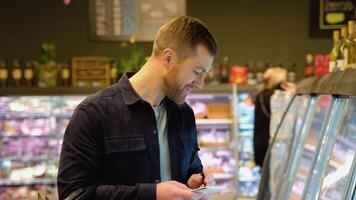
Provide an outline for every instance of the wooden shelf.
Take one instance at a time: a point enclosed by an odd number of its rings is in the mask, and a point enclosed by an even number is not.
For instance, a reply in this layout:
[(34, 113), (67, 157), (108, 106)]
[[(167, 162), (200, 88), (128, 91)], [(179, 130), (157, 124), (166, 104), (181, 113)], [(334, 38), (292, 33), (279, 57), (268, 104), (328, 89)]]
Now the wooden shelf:
[(17, 87), (19, 88), (14, 87), (10, 87), (8, 88), (1, 88), (0, 91), (0, 96), (19, 96), (44, 95), (70, 95), (91, 94), (101, 89), (102, 88), (90, 87), (50, 87), (46, 88), (30, 87)]
[(54, 185), (56, 184), (56, 180), (54, 179), (48, 179), (44, 178), (46, 179), (40, 179), (22, 180), (10, 180), (4, 179), (0, 180), (0, 185), (3, 186), (14, 186), (31, 185)]
[(233, 124), (233, 119), (229, 118), (225, 118), (227, 119), (196, 119), (196, 124), (199, 125), (210, 125), (215, 124), (213, 125), (220, 124), (225, 124), (229, 125)]
[[(50, 87), (46, 88), (32, 87), (7, 87), (5, 88), (0, 88), (0, 96), (20, 96), (43, 95), (85, 95), (94, 93), (103, 87)], [(233, 90), (233, 84), (223, 84), (211, 85), (207, 84), (203, 89), (199, 90), (193, 90), (192, 94), (225, 93), (232, 94)], [(236, 84), (237, 92), (252, 92), (258, 90), (259, 86), (255, 85), (246, 85)]]

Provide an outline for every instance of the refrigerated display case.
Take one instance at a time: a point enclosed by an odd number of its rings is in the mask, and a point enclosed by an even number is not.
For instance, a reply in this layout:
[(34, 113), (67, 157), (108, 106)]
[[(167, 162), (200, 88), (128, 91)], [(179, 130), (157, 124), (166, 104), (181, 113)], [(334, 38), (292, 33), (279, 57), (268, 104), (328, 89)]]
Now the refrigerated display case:
[(293, 99), (290, 98), (290, 94), (285, 93), (286, 96), (280, 96), (284, 102), (288, 103), (286, 100), (292, 101), (287, 113), (284, 118), (284, 122), (296, 122), (294, 123), (282, 123), (273, 141), (275, 145), (271, 147), (271, 152), (268, 164), (269, 164), (269, 173), (270, 177), (268, 181), (269, 181), (271, 196), (272, 200), (277, 197), (279, 189), (285, 186), (283, 183), (286, 177), (285, 176), (286, 172), (289, 168), (288, 167), (288, 158), (292, 153), (295, 149), (296, 144), (294, 143), (295, 137), (298, 137), (301, 129), (301, 125), (304, 120), (305, 114), (307, 110), (310, 97), (308, 96), (297, 96)]
[[(288, 197), (291, 199), (301, 199), (306, 183), (308, 177), (312, 168), (314, 158), (315, 158), (317, 151), (316, 147), (317, 147), (321, 140), (322, 132), (322, 127), (325, 126), (328, 111), (330, 107), (332, 98), (330, 95), (318, 96), (315, 109), (315, 113), (312, 121), (305, 122), (307, 127), (309, 125), (306, 123), (311, 123), (311, 128), (308, 132), (305, 140), (300, 142), (304, 143), (304, 144), (299, 162), (293, 162), (297, 164), (295, 177), (293, 179), (290, 196)], [(299, 158), (298, 156), (294, 159)]]
[(83, 100), (85, 96), (10, 96), (6, 97), (0, 97), (0, 179), (0, 199), (21, 199), (25, 197), (29, 199), (37, 199), (37, 191), (52, 199), (57, 199), (57, 193), (55, 188), (59, 155), (65, 128), (67, 125), (76, 105)]
[(192, 107), (196, 117), (199, 144), (201, 149), (199, 154), (206, 171), (213, 173), (216, 180), (217, 185), (224, 185), (228, 188), (221, 194), (232, 193), (238, 196), (247, 196), (254, 197), (257, 193), (258, 185), (260, 174), (259, 168), (255, 165), (253, 157), (253, 134), (254, 112), (253, 95), (257, 90), (256, 86), (234, 85), (228, 85), (224, 87), (209, 86), (211, 87), (189, 96), (187, 101)]
[(355, 181), (356, 176), (352, 177), (352, 173), (355, 173), (356, 151), (356, 98), (352, 98), (347, 101), (345, 109), (344, 118), (340, 124), (341, 125), (341, 129), (338, 134), (330, 155), (330, 158), (328, 159), (326, 172), (323, 176), (321, 187), (314, 188), (318, 191), (318, 199), (325, 200), (332, 200), (337, 199), (341, 197), (341, 199), (350, 199), (352, 194), (347, 193), (350, 189), (355, 187)]
[[(350, 71), (330, 74), (324, 77), (316, 78), (310, 78), (302, 81), (298, 86), (298, 92), (296, 96), (286, 112), (277, 128), (277, 132), (269, 149), (267, 155), (267, 164), (264, 163), (258, 200), (279, 199), (277, 200), (293, 199), (342, 199), (351, 200), (355, 199), (356, 177), (356, 140), (355, 136), (356, 128), (355, 114), (356, 92), (353, 87), (356, 83), (356, 70), (348, 70)], [(296, 111), (293, 108), (299, 98), (304, 98), (308, 96), (310, 99), (304, 109), (300, 106), (297, 107), (298, 111), (305, 110), (304, 115), (304, 120), (298, 120), (299, 116), (294, 120), (288, 119), (288, 115)], [(284, 126), (291, 126), (299, 127), (293, 131), (288, 131), (288, 135), (293, 136), (286, 141), (290, 144), (290, 148), (284, 148), (279, 139), (284, 137), (286, 131), (282, 131)], [(275, 165), (275, 159), (279, 159), (282, 165)]]
[(235, 178), (234, 173), (236, 165), (234, 150), (231, 146), (231, 139), (233, 136), (233, 119), (232, 88), (227, 86), (227, 89), (223, 89), (218, 93), (203, 93), (198, 94), (194, 93), (186, 98), (186, 102), (191, 106), (194, 112), (196, 120), (198, 142), (200, 149), (199, 154), (206, 174), (213, 174), (217, 184), (226, 186), (226, 190), (222, 193), (232, 193), (235, 189)]
[[(57, 199), (56, 180), (58, 161), (62, 138), (66, 127), (74, 111), (75, 106), (89, 94), (95, 92), (99, 88), (37, 88), (29, 89), (13, 88), (13, 89), (0, 90), (0, 198), (20, 199), (24, 197), (31, 199), (37, 199), (37, 191), (51, 199)], [(231, 193), (237, 195), (253, 195), (256, 191), (256, 181), (259, 173), (254, 166), (251, 149), (252, 144), (253, 116), (254, 107), (250, 95), (257, 89), (253, 86), (240, 86), (226, 84), (207, 86), (202, 90), (193, 92), (186, 100), (192, 107), (195, 113), (199, 146), (201, 150), (199, 154), (206, 170), (213, 173), (218, 185), (225, 185), (227, 189), (223, 193)], [(249, 184), (238, 185), (241, 179)], [(240, 146), (243, 152), (237, 151)]]
[(260, 168), (255, 164), (254, 159), (253, 142), (254, 120), (254, 106), (252, 93), (238, 93), (237, 96), (237, 135), (236, 139), (237, 147), (237, 151), (238, 173), (237, 178), (238, 184), (238, 192), (239, 196), (249, 196), (251, 197), (256, 196), (258, 190), (258, 186), (260, 178)]

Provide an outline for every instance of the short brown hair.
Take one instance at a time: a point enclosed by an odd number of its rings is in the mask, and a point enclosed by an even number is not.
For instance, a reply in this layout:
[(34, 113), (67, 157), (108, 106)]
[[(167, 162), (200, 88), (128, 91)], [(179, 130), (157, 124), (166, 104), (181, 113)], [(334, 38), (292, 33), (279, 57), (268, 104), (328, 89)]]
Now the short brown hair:
[(193, 50), (200, 44), (205, 46), (212, 56), (216, 57), (218, 50), (218, 46), (213, 36), (207, 27), (199, 20), (195, 18), (188, 16), (180, 16), (173, 19), (161, 27), (156, 35), (153, 47), (153, 55), (158, 56), (163, 50), (167, 48), (171, 48), (175, 50), (180, 58), (186, 58), (189, 54)]

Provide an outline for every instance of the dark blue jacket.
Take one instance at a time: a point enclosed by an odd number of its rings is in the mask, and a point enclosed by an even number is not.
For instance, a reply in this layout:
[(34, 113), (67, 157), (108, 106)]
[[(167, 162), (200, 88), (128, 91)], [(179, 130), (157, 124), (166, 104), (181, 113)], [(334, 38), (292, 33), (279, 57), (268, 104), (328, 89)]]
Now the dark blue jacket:
[[(125, 74), (119, 82), (90, 96), (78, 105), (65, 132), (59, 164), (58, 183), (59, 199), (64, 199), (71, 194), (72, 199), (103, 199), (107, 200), (114, 199), (156, 199), (156, 185), (160, 180), (159, 145), (154, 112), (150, 104), (141, 99), (134, 90)], [(165, 97), (167, 109), (168, 140), (170, 153), (171, 175), (172, 179), (185, 184), (191, 175), (202, 171), (202, 165), (198, 155), (198, 149), (195, 121), (193, 111), (186, 103), (179, 105)]]

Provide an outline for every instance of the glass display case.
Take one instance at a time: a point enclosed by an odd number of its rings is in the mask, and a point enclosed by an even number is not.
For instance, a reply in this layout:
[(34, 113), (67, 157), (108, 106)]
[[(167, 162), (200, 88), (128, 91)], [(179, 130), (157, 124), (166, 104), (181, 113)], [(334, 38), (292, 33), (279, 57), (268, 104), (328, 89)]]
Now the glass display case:
[[(274, 144), (271, 149), (271, 153), (268, 160), (269, 169), (269, 173), (270, 177), (268, 181), (269, 185), (271, 198), (274, 199), (279, 195), (280, 188), (286, 186), (283, 184), (286, 178), (286, 174), (289, 169), (288, 164), (288, 159), (295, 149), (297, 144), (294, 142), (296, 138), (300, 137), (300, 133), (302, 126), (303, 121), (304, 123), (305, 114), (307, 111), (310, 100), (310, 96), (297, 96), (292, 99), (289, 94), (285, 93), (286, 96), (281, 95), (278, 97), (284, 99), (287, 105), (284, 105), (287, 107), (288, 103), (287, 100), (292, 101), (290, 106), (283, 120), (283, 122), (278, 130), (274, 139)], [(272, 129), (276, 130), (277, 126), (275, 128), (271, 127)], [(288, 122), (294, 122), (292, 123), (286, 123)]]
[[(304, 199), (309, 200), (313, 199), (334, 200), (356, 200), (356, 141), (355, 137), (356, 127), (355, 115), (356, 93), (354, 86), (356, 83), (356, 70), (350, 70), (345, 72), (331, 73), (319, 78), (308, 78), (303, 80), (298, 84), (297, 95), (289, 108), (283, 116), (281, 121), (276, 127), (277, 131), (273, 140), (269, 147), (261, 175), (261, 182), (256, 200), (284, 200), (288, 199), (295, 200)], [(294, 112), (293, 105), (298, 98), (308, 96), (310, 99), (306, 106), (297, 106), (297, 112), (305, 115), (302, 119), (298, 116), (293, 120), (287, 117)], [(294, 125), (294, 130), (293, 137), (285, 141), (289, 144), (287, 145), (280, 144), (280, 138), (285, 138), (286, 133), (283, 127)], [(272, 163), (280, 157), (280, 164)], [(293, 131), (288, 131), (287, 136)], [(282, 146), (289, 146), (285, 148)]]
[(355, 188), (355, 177), (351, 177), (354, 170), (355, 172), (356, 152), (356, 98), (352, 98), (347, 101), (345, 109), (344, 117), (340, 125), (341, 128), (337, 136), (327, 163), (327, 168), (322, 180), (322, 184), (315, 188), (318, 190), (318, 199), (324, 200), (345, 199), (351, 199), (352, 193), (347, 193), (353, 188)]
[(199, 154), (206, 171), (213, 173), (216, 180), (217, 185), (224, 185), (228, 188), (222, 193), (232, 193), (238, 196), (248, 196), (252, 197), (257, 194), (260, 172), (259, 168), (255, 165), (253, 157), (253, 145), (254, 111), (253, 95), (255, 91), (255, 87), (246, 87), (231, 85), (222, 89), (217, 89), (205, 91), (188, 96), (187, 103), (192, 107), (195, 114), (197, 127), (200, 150)]
[[(326, 119), (328, 111), (330, 107), (332, 99), (331, 95), (327, 95), (323, 96), (319, 96), (316, 103), (315, 112), (313, 120), (305, 123), (311, 123), (311, 128), (304, 141), (299, 141), (304, 143), (300, 160), (295, 164), (297, 164), (295, 177), (293, 178), (292, 189), (290, 194), (289, 199), (301, 199), (306, 182), (311, 169), (313, 164), (313, 160), (315, 156), (317, 151), (316, 147), (317, 147), (321, 139), (322, 134), (321, 130), (324, 124), (323, 123)], [(295, 156), (294, 159), (298, 159)]]
[[(76, 106), (89, 94), (95, 92), (98, 88), (89, 89), (83, 88), (57, 88), (53, 89), (47, 88), (28, 90), (17, 88), (13, 90), (8, 89), (1, 92), (0, 101), (0, 199), (20, 199), (24, 197), (31, 199), (37, 199), (37, 192), (52, 199), (57, 199), (56, 182), (59, 155), (64, 132)], [(185, 100), (191, 106), (195, 113), (199, 146), (201, 150), (199, 154), (206, 171), (213, 173), (218, 185), (225, 185), (227, 189), (223, 193), (236, 194), (239, 190), (237, 177), (242, 178), (246, 182), (253, 182), (240, 186), (247, 188), (243, 194), (252, 195), (256, 192), (256, 181), (259, 177), (252, 161), (251, 142), (251, 130), (253, 130), (253, 104), (248, 92), (254, 91), (254, 87), (239, 87), (245, 93), (238, 96), (238, 89), (232, 85), (207, 86), (202, 90), (196, 91)], [(241, 141), (237, 140), (237, 132), (241, 138)], [(238, 171), (238, 164), (244, 167)], [(237, 152), (240, 146), (243, 152)]]
[(37, 199), (37, 191), (47, 196), (52, 199), (57, 199), (55, 187), (60, 149), (65, 128), (68, 123), (76, 105), (86, 97), (82, 96), (12, 96), (10, 97), (1, 97), (0, 100), (0, 186), (0, 198), (20, 199), (24, 197), (31, 199)]
[(192, 108), (195, 114), (197, 130), (198, 141), (200, 149), (199, 154), (206, 174), (213, 174), (217, 185), (222, 185), (226, 186), (226, 190), (222, 193), (231, 193), (235, 191), (235, 183), (236, 183), (234, 174), (236, 167), (236, 162), (234, 152), (234, 150), (231, 145), (233, 136), (233, 115), (234, 117), (232, 98), (232, 93), (207, 93), (203, 94), (192, 94), (187, 97), (186, 101)]
[[(356, 106), (356, 101), (354, 97), (334, 97), (331, 95), (323, 95), (315, 96), (304, 95), (295, 97), (293, 102), (287, 112), (279, 128), (269, 153), (270, 158), (268, 167), (270, 171), (263, 171), (262, 178), (270, 181), (265, 192), (269, 195), (258, 194), (258, 199), (276, 199), (280, 200), (289, 199), (293, 200), (306, 199), (344, 199), (351, 200), (354, 196), (356, 181), (356, 140), (354, 136), (356, 123), (354, 114)], [(291, 113), (297, 114), (294, 120), (287, 115), (294, 115)], [(286, 126), (290, 127), (287, 132)]]
[(237, 152), (238, 172), (237, 176), (238, 186), (238, 191), (239, 195), (244, 196), (256, 196), (258, 190), (258, 186), (260, 178), (260, 171), (259, 167), (255, 164), (254, 159), (253, 142), (254, 120), (254, 105), (252, 95), (251, 93), (237, 93), (237, 138), (236, 136), (237, 143)]

